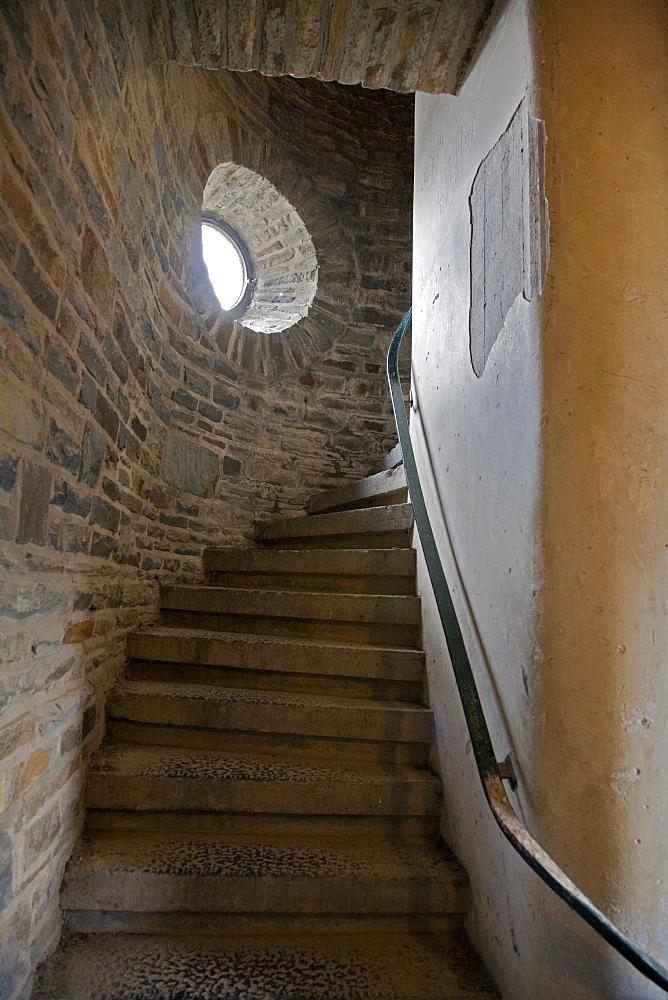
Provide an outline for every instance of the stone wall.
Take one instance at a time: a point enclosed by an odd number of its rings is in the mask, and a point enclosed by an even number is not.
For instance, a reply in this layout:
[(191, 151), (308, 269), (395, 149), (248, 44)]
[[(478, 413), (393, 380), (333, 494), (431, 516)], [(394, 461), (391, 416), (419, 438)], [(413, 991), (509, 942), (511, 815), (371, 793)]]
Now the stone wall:
[[(79, 830), (85, 758), (102, 737), (104, 697), (123, 665), (126, 631), (155, 614), (159, 579), (196, 579), (204, 545), (246, 544), (254, 519), (299, 508), (310, 492), (362, 474), (394, 441), (383, 370), (390, 329), (409, 301), (412, 101), (398, 96), (319, 84), (148, 63), (145, 28), (128, 22), (121, 4), (90, 5), (54, 0), (50, 4), (3, 6), (0, 18), (0, 258), (0, 616), (0, 995), (18, 998), (34, 966), (59, 934), (58, 893), (63, 869)], [(204, 183), (215, 165), (229, 160), (258, 171), (286, 196), (310, 229), (320, 264), (318, 293), (308, 318), (271, 337), (222, 322), (216, 311), (198, 248), (198, 221)]]
[(357, 0), (279, 0), (267, 5), (258, 0), (230, 0), (226, 3), (204, 3), (193, 0), (168, 0), (152, 4), (151, 39), (159, 58), (175, 60), (182, 64), (247, 71), (258, 70), (270, 76), (290, 75), (406, 92), (455, 93), (474, 57), (483, 27), (494, 5), (494, 0)]

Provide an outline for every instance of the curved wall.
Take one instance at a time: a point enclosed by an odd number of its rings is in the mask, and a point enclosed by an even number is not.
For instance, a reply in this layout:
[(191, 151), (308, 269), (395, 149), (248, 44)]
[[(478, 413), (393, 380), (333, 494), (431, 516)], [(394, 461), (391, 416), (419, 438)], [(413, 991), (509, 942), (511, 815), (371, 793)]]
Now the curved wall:
[[(394, 441), (383, 373), (384, 349), (409, 296), (412, 100), (318, 84), (146, 64), (146, 30), (128, 21), (120, 4), (85, 7), (55, 0), (47, 6), (15, 5), (0, 12), (0, 170), (0, 537), (3, 541), (0, 612), (0, 994), (18, 997), (33, 966), (51, 946), (59, 930), (58, 890), (79, 829), (85, 760), (102, 735), (105, 694), (123, 666), (126, 631), (155, 614), (159, 578), (196, 579), (204, 545), (246, 544), (254, 519), (300, 508), (310, 492), (362, 474)], [(322, 276), (308, 321), (270, 338), (223, 322), (194, 246), (204, 186), (212, 168), (227, 158), (262, 173), (289, 199), (312, 229)]]

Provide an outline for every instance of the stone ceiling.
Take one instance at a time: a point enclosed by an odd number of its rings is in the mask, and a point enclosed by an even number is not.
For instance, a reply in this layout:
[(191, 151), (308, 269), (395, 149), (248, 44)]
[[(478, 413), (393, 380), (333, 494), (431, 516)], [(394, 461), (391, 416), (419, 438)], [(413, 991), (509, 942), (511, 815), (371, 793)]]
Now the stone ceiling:
[(255, 70), (269, 76), (315, 77), (320, 80), (407, 92), (454, 93), (462, 81), (495, 0), (150, 0), (155, 58), (212, 69)]

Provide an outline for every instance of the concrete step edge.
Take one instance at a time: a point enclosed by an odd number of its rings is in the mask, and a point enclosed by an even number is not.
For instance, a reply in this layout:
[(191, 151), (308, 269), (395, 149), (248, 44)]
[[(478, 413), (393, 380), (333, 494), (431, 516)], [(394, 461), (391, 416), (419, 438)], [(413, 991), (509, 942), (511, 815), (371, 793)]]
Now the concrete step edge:
[(412, 595), (376, 595), (264, 590), (201, 585), (166, 585), (160, 589), (160, 604), (163, 610), (179, 610), (203, 613), (242, 615), (284, 619), (289, 618), (349, 622), (417, 625), (420, 620), (420, 598)]
[(411, 505), (407, 503), (380, 507), (376, 507), (322, 514), (311, 516), (306, 515), (262, 523), (256, 527), (255, 537), (260, 540), (276, 540), (284, 538), (295, 538), (340, 535), (386, 533), (409, 530), (413, 522)]

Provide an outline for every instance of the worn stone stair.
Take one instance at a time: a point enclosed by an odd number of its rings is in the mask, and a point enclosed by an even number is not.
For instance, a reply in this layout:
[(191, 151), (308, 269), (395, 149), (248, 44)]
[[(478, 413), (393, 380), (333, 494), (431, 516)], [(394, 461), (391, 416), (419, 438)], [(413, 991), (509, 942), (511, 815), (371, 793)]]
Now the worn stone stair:
[(164, 586), (160, 621), (129, 636), (127, 674), (107, 699), (107, 738), (91, 761), (86, 792), (87, 828), (67, 868), (61, 893), (68, 936), (36, 986), (33, 1000), (131, 1000), (199, 1000), (204, 997), (291, 1000), (374, 997), (380, 1000), (475, 1000), (496, 995), (458, 930), (466, 904), (466, 878), (458, 862), (437, 840), (441, 784), (428, 765), (432, 713), (421, 703), (423, 656), (417, 645), (421, 609), (415, 594), (415, 555), (410, 546), (412, 518), (401, 465), (309, 500), (308, 513), (258, 526), (255, 549), (209, 551), (204, 555), (205, 584)]

